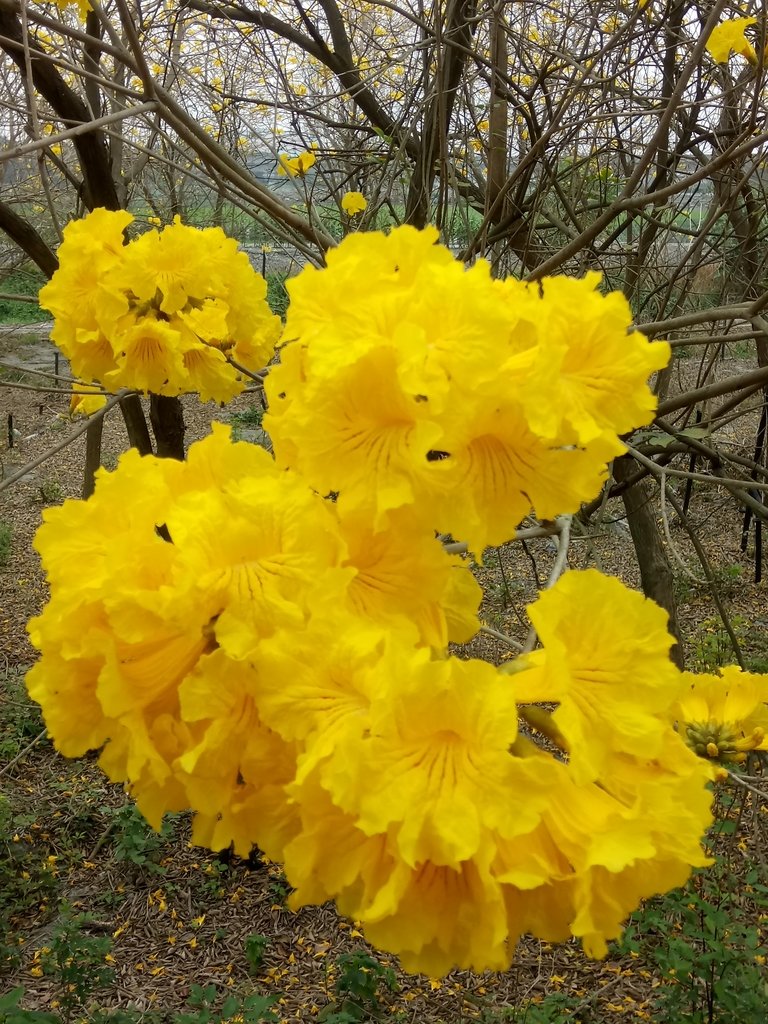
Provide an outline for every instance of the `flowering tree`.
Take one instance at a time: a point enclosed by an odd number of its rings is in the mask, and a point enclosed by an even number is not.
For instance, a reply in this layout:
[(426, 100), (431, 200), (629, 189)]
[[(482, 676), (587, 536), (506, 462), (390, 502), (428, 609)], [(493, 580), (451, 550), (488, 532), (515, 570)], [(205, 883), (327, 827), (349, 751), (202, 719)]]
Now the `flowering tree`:
[[(29, 152), (48, 152), (61, 142), (77, 151), (78, 169), (69, 168), (92, 212), (64, 228), (58, 269), (40, 295), (56, 318), (53, 336), (81, 376), (110, 393), (148, 392), (170, 402), (187, 390), (224, 402), (269, 361), (280, 329), (264, 303), (265, 285), (219, 227), (192, 228), (181, 221), (136, 234), (116, 156), (133, 146), (151, 224), (164, 213), (156, 185), (165, 172), (174, 211), (184, 206), (178, 174), (197, 181), (205, 167), (220, 221), (226, 205), (254, 208), (254, 221), (324, 267), (307, 266), (292, 284), (277, 364), (269, 369), (267, 424), (275, 455), (232, 441), (224, 427), (190, 449), (186, 460), (146, 458), (131, 450), (114, 473), (101, 473), (93, 497), (48, 512), (37, 542), (51, 584), (51, 602), (29, 627), (42, 658), (28, 675), (61, 752), (73, 756), (98, 747), (106, 773), (126, 783), (146, 817), (157, 826), (165, 811), (191, 807), (197, 843), (247, 852), (253, 843), (285, 862), (296, 904), (332, 899), (408, 967), (438, 975), (454, 966), (503, 968), (524, 930), (550, 940), (579, 936), (587, 951), (600, 956), (628, 913), (643, 897), (684, 882), (692, 866), (706, 863), (700, 844), (721, 766), (768, 746), (765, 678), (731, 668), (718, 678), (682, 674), (670, 659), (668, 613), (617, 581), (566, 567), (569, 517), (608, 486), (608, 465), (625, 453), (625, 438), (663, 412), (691, 407), (700, 394), (667, 397), (661, 405), (646, 381), (665, 369), (671, 346), (634, 330), (628, 297), (660, 318), (646, 326), (652, 336), (664, 327), (741, 317), (758, 330), (762, 299), (753, 272), (764, 227), (741, 189), (753, 187), (764, 140), (747, 99), (760, 85), (763, 65), (745, 32), (755, 26), (723, 20), (721, 2), (705, 16), (674, 3), (662, 18), (646, 5), (606, 20), (598, 5), (482, 11), (460, 0), (427, 14), (423, 10), (341, 7), (330, 0), (267, 12), (198, 3), (133, 12), (120, 0), (113, 20), (101, 9), (86, 13), (86, 30), (1, 0), (3, 47), (66, 130), (39, 137)], [(546, 592), (529, 609), (534, 641), (503, 668), (450, 653), (478, 629), (479, 590), (460, 555), (514, 539), (516, 528), (529, 515), (559, 537), (559, 554)], [(748, 217), (728, 311), (668, 314), (683, 307), (711, 251)], [(748, 162), (733, 186), (719, 184), (710, 229), (690, 229), (691, 190)], [(251, 140), (267, 137), (285, 191), (264, 183), (247, 162)], [(81, 82), (64, 80), (62, 46), (84, 47)], [(742, 397), (768, 377), (765, 369), (707, 393)], [(720, 79), (719, 99), (738, 141), (712, 115), (720, 109), (703, 86)], [(50, 249), (40, 231), (27, 249), (42, 266)], [(22, 245), (27, 235), (6, 208), (5, 228)], [(656, 418), (658, 428), (685, 439), (685, 425)], [(624, 291), (599, 292), (600, 270)], [(639, 465), (654, 473), (661, 467), (637, 447)], [(744, 63), (737, 91), (729, 74), (732, 59)], [(241, 53), (259, 58), (253, 86)], [(553, 269), (590, 270), (579, 278), (552, 276)], [(355, 230), (388, 219), (388, 234)], [(51, 57), (38, 31), (57, 33)], [(107, 144), (109, 125), (121, 123), (116, 147)], [(737, 480), (733, 493), (760, 507)], [(529, 273), (528, 283), (505, 274), (511, 268)]]

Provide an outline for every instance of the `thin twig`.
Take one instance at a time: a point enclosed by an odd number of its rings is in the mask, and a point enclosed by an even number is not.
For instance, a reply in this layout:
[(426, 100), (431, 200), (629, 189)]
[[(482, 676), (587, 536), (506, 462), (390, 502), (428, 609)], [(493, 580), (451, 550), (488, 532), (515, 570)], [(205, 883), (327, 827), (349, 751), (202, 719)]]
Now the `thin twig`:
[[(549, 537), (560, 533), (560, 528), (556, 522), (523, 528), (515, 531), (509, 539), (508, 543), (523, 540), (545, 537)], [(465, 542), (450, 542), (443, 545), (444, 551), (448, 554), (463, 554), (468, 552), (470, 546)]]
[(768, 801), (768, 791), (762, 791), (753, 786), (742, 777), (726, 769), (725, 769), (730, 779), (742, 786), (762, 799)]
[(2, 777), (32, 749), (44, 738), (47, 732), (47, 728), (43, 728), (41, 732), (9, 762), (0, 770), (0, 777)]
[[(554, 586), (566, 568), (569, 548), (572, 516), (568, 515), (557, 518), (556, 523), (558, 527), (558, 549), (555, 561), (544, 588), (546, 590)], [(534, 650), (538, 637), (535, 628), (531, 625), (523, 649), (523, 653), (528, 653)]]
[(519, 652), (523, 652), (523, 645), (507, 635), (489, 626), (482, 624), (478, 632), (483, 633), (496, 639), (508, 646)]

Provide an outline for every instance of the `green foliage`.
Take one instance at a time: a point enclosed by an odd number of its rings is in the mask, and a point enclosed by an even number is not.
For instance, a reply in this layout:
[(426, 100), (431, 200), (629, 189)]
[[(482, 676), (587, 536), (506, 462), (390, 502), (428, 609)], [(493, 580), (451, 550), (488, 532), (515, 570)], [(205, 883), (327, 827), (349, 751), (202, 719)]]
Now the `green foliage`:
[[(721, 667), (736, 662), (730, 637), (719, 617), (712, 617), (703, 620), (699, 625), (695, 635), (692, 640), (692, 671), (714, 673)], [(740, 645), (744, 640), (747, 624), (742, 616), (733, 616), (731, 620), (731, 626)], [(732, 582), (738, 579), (738, 575), (724, 577)], [(740, 568), (734, 565), (733, 569)]]
[(11, 525), (3, 520), (0, 520), (0, 567), (6, 566), (9, 562), (12, 544), (13, 530)]
[[(37, 269), (19, 269), (0, 278), (0, 293), (28, 296), (36, 296), (39, 290), (45, 282), (45, 278)], [(42, 310), (36, 302), (19, 301), (10, 299), (0, 299), (0, 323), (33, 323), (44, 320), (48, 317), (48, 313)]]
[(201, 893), (202, 898), (213, 899), (219, 899), (225, 895), (227, 878), (230, 870), (228, 865), (218, 860), (212, 860), (206, 866), (205, 873), (199, 876)]
[(43, 480), (38, 488), (41, 502), (47, 505), (61, 503), (64, 499), (64, 492), (61, 486), (58, 482), (51, 480)]
[(155, 874), (165, 874), (165, 869), (160, 862), (164, 845), (172, 838), (174, 829), (172, 821), (165, 821), (159, 833), (153, 830), (133, 803), (129, 803), (119, 808), (107, 810), (113, 815), (115, 824), (115, 840), (113, 848), (113, 856), (118, 861)]
[[(47, 852), (32, 842), (28, 827), (36, 815), (20, 813), (11, 789), (6, 793), (0, 794), (0, 937), (0, 964), (12, 967), (18, 964), (19, 950), (17, 939), (19, 924), (47, 905), (58, 887), (53, 863), (48, 861)], [(44, 729), (39, 707), (28, 699), (21, 673), (8, 673), (0, 682), (4, 692), (0, 708), (0, 763), (10, 764)]]
[(339, 973), (334, 986), (336, 997), (319, 1015), (318, 1019), (330, 1024), (347, 1024), (379, 1018), (381, 1013), (382, 988), (394, 992), (397, 988), (396, 976), (393, 970), (385, 966), (364, 951), (357, 951), (339, 956), (336, 961)]
[(41, 851), (15, 829), (23, 830), (19, 815), (14, 814), (10, 800), (0, 795), (0, 907), (4, 908), (0, 916), (0, 966), (15, 968), (20, 961), (17, 937), (20, 923), (50, 900), (57, 888), (57, 880), (51, 865)]
[(22, 751), (44, 728), (40, 707), (29, 699), (26, 691), (22, 674), (10, 673), (2, 682), (4, 693), (4, 700), (0, 708), (0, 762), (10, 761)]
[(24, 995), (24, 987), (18, 987), (0, 997), (0, 1024), (59, 1024), (60, 1019), (56, 1014), (22, 1009), (19, 1004)]
[(236, 427), (251, 429), (256, 429), (261, 428), (264, 412), (264, 410), (261, 405), (252, 405), (246, 409), (230, 414), (230, 422)]
[(761, 941), (758, 919), (768, 908), (768, 886), (761, 882), (758, 868), (749, 869), (744, 877), (739, 877), (721, 856), (712, 867), (696, 873), (687, 887), (649, 901), (632, 916), (619, 948), (619, 953), (634, 953), (656, 967), (664, 982), (655, 991), (652, 1006), (653, 1019), (662, 1024), (763, 1024), (768, 998), (768, 981), (761, 966), (768, 951)]
[(245, 955), (251, 972), (255, 973), (261, 968), (265, 954), (269, 945), (269, 938), (265, 935), (253, 933), (246, 938), (244, 946)]
[(234, 1018), (243, 1024), (256, 1024), (278, 1020), (271, 1008), (277, 1000), (277, 996), (266, 996), (251, 994), (242, 999), (233, 995), (228, 996), (218, 1007), (220, 998), (216, 985), (210, 985), (204, 988), (195, 984), (188, 999), (188, 1004), (194, 1011), (173, 1016), (173, 1024), (226, 1024)]
[(582, 999), (562, 993), (554, 992), (548, 994), (539, 1003), (529, 1002), (522, 1006), (509, 1008), (499, 1011), (491, 1011), (482, 1015), (482, 1024), (564, 1024), (567, 1020), (577, 1024), (581, 1021), (582, 1017), (574, 1017), (574, 1014), (582, 1003)]

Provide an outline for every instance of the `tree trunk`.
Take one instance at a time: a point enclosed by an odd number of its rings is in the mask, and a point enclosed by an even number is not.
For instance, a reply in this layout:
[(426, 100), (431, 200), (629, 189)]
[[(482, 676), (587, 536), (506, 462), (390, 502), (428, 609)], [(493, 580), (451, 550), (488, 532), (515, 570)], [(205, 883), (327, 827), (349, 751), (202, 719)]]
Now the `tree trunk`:
[(185, 456), (184, 441), (185, 427), (180, 399), (152, 394), (150, 398), (150, 419), (156, 442), (157, 457), (173, 458), (183, 461)]
[[(684, 666), (684, 654), (677, 619), (673, 574), (656, 519), (654, 508), (655, 489), (649, 480), (643, 480), (626, 489), (622, 497), (640, 571), (643, 593), (667, 611), (669, 618), (669, 631), (677, 640), (670, 653), (671, 660), (682, 670)], [(621, 482), (632, 476), (634, 464), (631, 458), (625, 457), (615, 461), (613, 471), (616, 482)]]
[(95, 474), (101, 464), (101, 446), (104, 417), (100, 417), (89, 424), (86, 433), (86, 450), (83, 479), (82, 498), (87, 499), (94, 492), (95, 482)]
[(148, 428), (139, 397), (134, 394), (120, 400), (120, 407), (125, 423), (130, 445), (138, 450), (141, 455), (152, 454), (153, 450)]

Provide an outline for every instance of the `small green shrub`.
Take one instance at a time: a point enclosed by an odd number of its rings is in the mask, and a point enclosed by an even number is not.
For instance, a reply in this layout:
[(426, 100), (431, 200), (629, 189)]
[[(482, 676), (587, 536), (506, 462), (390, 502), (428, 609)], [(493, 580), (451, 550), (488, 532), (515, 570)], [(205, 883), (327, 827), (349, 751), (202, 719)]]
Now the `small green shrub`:
[(61, 503), (64, 499), (64, 492), (61, 486), (58, 482), (51, 480), (45, 480), (39, 486), (39, 493), (41, 502), (46, 505)]
[(93, 993), (110, 985), (114, 977), (114, 972), (105, 959), (112, 950), (112, 941), (110, 937), (89, 934), (89, 927), (94, 919), (88, 914), (72, 914), (70, 908), (64, 905), (61, 918), (54, 927), (49, 945), (42, 948), (36, 957), (44, 975), (51, 977), (55, 982), (62, 1020), (67, 1023), (75, 1014), (83, 1010)]
[(686, 887), (649, 901), (633, 915), (619, 947), (619, 953), (635, 953), (656, 968), (663, 982), (654, 991), (651, 1009), (654, 1021), (667, 1024), (763, 1024), (768, 1003), (768, 980), (763, 966), (768, 950), (762, 943), (758, 919), (768, 908), (768, 890), (757, 867), (737, 876), (723, 857), (717, 857), (714, 866), (695, 873)]
[(165, 821), (159, 833), (154, 831), (134, 804), (130, 803), (116, 809), (107, 809), (114, 816), (115, 826), (115, 840), (113, 848), (113, 855), (116, 860), (154, 874), (165, 874), (165, 869), (160, 862), (164, 845), (171, 839), (174, 829), (172, 821)]
[(11, 761), (43, 731), (44, 725), (40, 707), (30, 699), (25, 689), (23, 673), (13, 671), (7, 674), (5, 678), (0, 680), (4, 693), (5, 700), (0, 705), (0, 762)]
[(245, 954), (251, 973), (255, 973), (261, 968), (265, 954), (269, 946), (269, 938), (265, 935), (253, 933), (246, 938), (244, 948)]
[(24, 995), (24, 987), (18, 987), (0, 996), (0, 1024), (60, 1024), (61, 1019), (56, 1014), (22, 1009), (19, 1005)]
[(256, 429), (261, 428), (264, 413), (264, 409), (259, 405), (253, 405), (246, 409), (231, 414), (230, 419), (231, 423), (237, 427), (251, 429)]
[(395, 991), (397, 987), (395, 972), (364, 951), (357, 951), (339, 956), (336, 961), (339, 973), (335, 983), (336, 998), (318, 1016), (328, 1024), (348, 1024), (378, 1018), (381, 1014), (381, 1002), (384, 991)]
[(263, 1024), (263, 1022), (276, 1022), (278, 1019), (271, 1007), (277, 1002), (277, 995), (266, 996), (252, 994), (242, 998), (230, 994), (219, 1006), (220, 995), (215, 985), (210, 985), (204, 988), (195, 984), (187, 1001), (193, 1012), (186, 1012), (174, 1016), (172, 1024), (225, 1024), (234, 1019), (243, 1024)]

